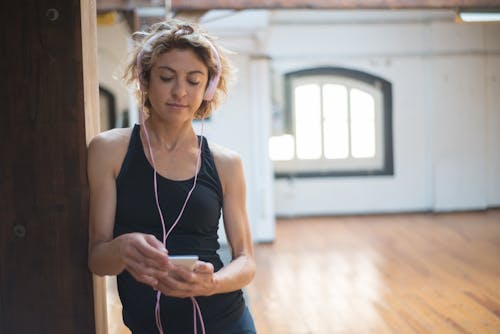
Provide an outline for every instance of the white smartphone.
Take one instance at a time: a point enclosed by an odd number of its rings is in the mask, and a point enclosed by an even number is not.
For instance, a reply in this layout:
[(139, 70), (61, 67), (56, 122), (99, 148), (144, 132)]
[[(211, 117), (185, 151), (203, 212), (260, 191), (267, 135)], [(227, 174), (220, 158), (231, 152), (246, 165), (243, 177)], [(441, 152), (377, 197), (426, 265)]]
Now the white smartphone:
[(177, 255), (175, 256), (169, 256), (169, 261), (175, 265), (178, 265), (183, 267), (189, 270), (193, 270), (195, 265), (199, 258), (197, 255)]

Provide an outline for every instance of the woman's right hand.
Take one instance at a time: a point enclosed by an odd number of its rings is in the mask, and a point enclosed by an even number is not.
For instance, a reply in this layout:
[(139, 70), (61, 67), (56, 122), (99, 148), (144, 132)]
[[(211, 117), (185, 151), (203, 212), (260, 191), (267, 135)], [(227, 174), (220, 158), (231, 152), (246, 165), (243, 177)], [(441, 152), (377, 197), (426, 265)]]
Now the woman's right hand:
[(154, 235), (139, 233), (128, 233), (118, 237), (120, 244), (119, 251), (121, 260), (126, 270), (138, 281), (151, 286), (157, 290), (158, 281), (155, 277), (160, 276), (168, 270), (168, 253), (164, 246)]

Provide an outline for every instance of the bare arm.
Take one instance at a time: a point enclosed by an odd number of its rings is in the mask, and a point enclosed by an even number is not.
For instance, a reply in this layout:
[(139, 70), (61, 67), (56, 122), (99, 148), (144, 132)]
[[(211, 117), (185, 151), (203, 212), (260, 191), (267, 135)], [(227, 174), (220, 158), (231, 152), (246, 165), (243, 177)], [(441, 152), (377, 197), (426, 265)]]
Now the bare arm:
[(158, 270), (167, 265), (166, 254), (162, 244), (154, 236), (137, 233), (125, 234), (113, 239), (113, 233), (116, 204), (116, 189), (115, 180), (126, 150), (126, 143), (123, 139), (124, 134), (122, 130), (99, 135), (90, 142), (88, 153), (88, 175), (90, 191), (89, 236), (89, 247), (88, 264), (91, 271), (98, 275), (116, 275), (126, 269), (139, 281), (152, 285), (156, 283), (152, 277)]
[(239, 156), (230, 152), (223, 155), (223, 159), (219, 159), (217, 166), (223, 187), (224, 191), (223, 208), (223, 217), (225, 229), (228, 240), (232, 253), (232, 262), (215, 273), (216, 293), (221, 293), (233, 291), (240, 289), (246, 285), (253, 279), (256, 269), (254, 257), (253, 246), (246, 208), (246, 184), (244, 175), (242, 162)]
[(106, 156), (111, 150), (113, 145), (107, 142), (106, 138), (98, 136), (91, 141), (88, 151), (88, 176), (90, 192), (89, 233), (89, 267), (91, 271), (99, 275), (114, 275), (119, 273), (125, 268), (119, 255), (119, 242), (112, 242), (113, 237), (114, 217), (116, 205), (116, 198), (115, 179), (113, 169), (113, 161)]

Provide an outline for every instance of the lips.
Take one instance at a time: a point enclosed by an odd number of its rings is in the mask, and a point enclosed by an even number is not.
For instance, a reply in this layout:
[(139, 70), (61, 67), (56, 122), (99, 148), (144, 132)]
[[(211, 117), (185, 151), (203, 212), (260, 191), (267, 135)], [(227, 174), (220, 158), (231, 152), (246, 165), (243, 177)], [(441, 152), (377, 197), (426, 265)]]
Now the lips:
[(175, 103), (167, 103), (168, 106), (172, 108), (180, 109), (187, 108), (188, 106), (183, 104)]

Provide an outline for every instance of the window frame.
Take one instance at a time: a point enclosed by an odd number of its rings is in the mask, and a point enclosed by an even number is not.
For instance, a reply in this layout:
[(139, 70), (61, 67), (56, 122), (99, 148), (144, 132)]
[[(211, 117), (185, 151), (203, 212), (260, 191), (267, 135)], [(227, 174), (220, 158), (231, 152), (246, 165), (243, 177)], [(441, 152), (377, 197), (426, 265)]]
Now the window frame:
[[(347, 68), (335, 67), (319, 67), (317, 68), (307, 69), (286, 73), (284, 84), (285, 94), (284, 133), (289, 133), (295, 136), (293, 106), (293, 83), (295, 79), (300, 79), (306, 77), (328, 77), (335, 76), (350, 80), (358, 81), (375, 89), (380, 90), (382, 97), (382, 111), (381, 109), (383, 132), (382, 138), (383, 154), (382, 163), (380, 168), (339, 168), (324, 170), (282, 171), (274, 171), (275, 178), (312, 177), (327, 177), (364, 176), (387, 175), (394, 175), (392, 121), (392, 84), (388, 81), (380, 77), (364, 72)], [(318, 159), (318, 166), (321, 165), (321, 159)], [(292, 161), (300, 161), (297, 158)]]

